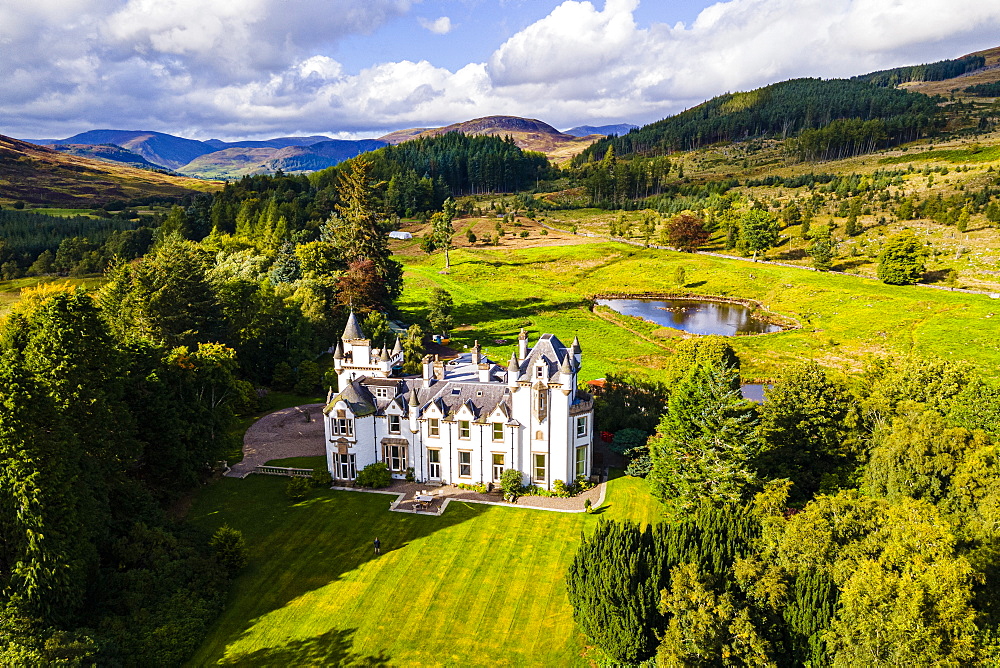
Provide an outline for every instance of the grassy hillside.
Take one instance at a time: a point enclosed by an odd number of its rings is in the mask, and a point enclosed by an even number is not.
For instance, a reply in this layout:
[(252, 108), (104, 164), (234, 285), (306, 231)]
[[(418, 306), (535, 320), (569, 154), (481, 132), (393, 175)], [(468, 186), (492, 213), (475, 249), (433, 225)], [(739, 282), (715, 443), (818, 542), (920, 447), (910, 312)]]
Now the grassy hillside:
[[(616, 243), (598, 243), (569, 234), (544, 234), (526, 221), (527, 239), (505, 237), (500, 247), (464, 244), (452, 253), (452, 271), (442, 276), (443, 257), (421, 255), (413, 242), (399, 242), (398, 251), (405, 254), (406, 288), (400, 306), (407, 322), (423, 317), (431, 290), (441, 286), (453, 294), (456, 304), (454, 339), (459, 347), (481, 341), (493, 359), (509, 359), (520, 327), (525, 327), (535, 336), (545, 331), (569, 338), (578, 333), (585, 352), (581, 378), (599, 378), (612, 371), (645, 371), (655, 376), (666, 365), (676, 340), (674, 331), (644, 326), (642, 322), (612, 321), (592, 311), (588, 296), (603, 292), (685, 291), (758, 300), (776, 312), (799, 320), (803, 329), (768, 335), (736, 337), (732, 342), (744, 360), (747, 378), (770, 378), (791, 361), (811, 359), (836, 370), (858, 370), (869, 354), (918, 354), (968, 360), (989, 375), (998, 374), (1000, 356), (1000, 303), (987, 296), (948, 292), (915, 286), (897, 287), (860, 277), (635, 247)], [(684, 286), (678, 285), (674, 277), (679, 266), (685, 269)], [(483, 233), (493, 222), (482, 219), (472, 226)], [(458, 228), (464, 229), (473, 221), (461, 221)]]
[(217, 189), (220, 184), (184, 177), (179, 177), (67, 154), (0, 135), (0, 203), (7, 205), (14, 201), (72, 207), (92, 207), (115, 201), (127, 201), (145, 198), (174, 198)]

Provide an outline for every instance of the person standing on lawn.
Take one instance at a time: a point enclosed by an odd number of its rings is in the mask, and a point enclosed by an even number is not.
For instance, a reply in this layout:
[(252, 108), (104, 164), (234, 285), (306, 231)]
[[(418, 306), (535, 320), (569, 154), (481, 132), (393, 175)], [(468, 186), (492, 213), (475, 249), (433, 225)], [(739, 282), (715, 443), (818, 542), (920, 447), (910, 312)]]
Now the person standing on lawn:
[(376, 555), (380, 555), (381, 553), (380, 545), (380, 541), (377, 536), (374, 540), (374, 554)]

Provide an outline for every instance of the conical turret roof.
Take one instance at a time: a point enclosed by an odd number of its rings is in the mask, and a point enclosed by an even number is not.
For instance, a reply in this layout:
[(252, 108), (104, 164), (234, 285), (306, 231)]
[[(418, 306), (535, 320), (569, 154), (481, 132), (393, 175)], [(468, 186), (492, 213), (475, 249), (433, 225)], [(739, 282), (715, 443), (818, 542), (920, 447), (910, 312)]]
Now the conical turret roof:
[(385, 362), (389, 362), (390, 358), (389, 351), (383, 342), (383, 346), (381, 350), (380, 361)]
[(513, 352), (510, 361), (507, 368), (508, 373), (513, 374), (515, 378), (519, 375), (520, 369), (517, 358), (516, 354)]
[(344, 358), (342, 343), (338, 340), (334, 354), (334, 359), (340, 360)]
[(573, 341), (571, 345), (572, 352), (575, 354), (581, 354), (582, 350), (578, 336), (575, 336)]
[(567, 353), (563, 358), (560, 368), (560, 373), (565, 374), (572, 374), (573, 370), (571, 362), (570, 363), (571, 355)]
[(352, 309), (350, 313), (342, 338), (345, 341), (365, 339), (365, 336), (355, 315)]
[(396, 338), (395, 344), (392, 351), (393, 356), (397, 355), (403, 352), (401, 342), (398, 336)]
[(417, 393), (415, 388), (410, 392), (409, 402), (409, 406), (419, 406), (419, 401), (417, 397)]

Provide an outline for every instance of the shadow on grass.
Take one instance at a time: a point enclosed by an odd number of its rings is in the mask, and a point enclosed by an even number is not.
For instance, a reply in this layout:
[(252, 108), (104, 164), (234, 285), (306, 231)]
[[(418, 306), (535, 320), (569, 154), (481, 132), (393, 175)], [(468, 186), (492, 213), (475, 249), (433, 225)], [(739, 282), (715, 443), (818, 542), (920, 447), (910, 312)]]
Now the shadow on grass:
[[(307, 499), (293, 504), (285, 495), (286, 478), (263, 476), (251, 476), (244, 479), (227, 478), (202, 490), (189, 516), (192, 522), (209, 535), (224, 523), (242, 532), (250, 548), (249, 563), (234, 582), (226, 609), (206, 638), (206, 659), (219, 657), (236, 641), (254, 634), (256, 625), (270, 613), (281, 609), (302, 596), (327, 586), (373, 559), (381, 559), (415, 541), (473, 518), (488, 509), (454, 504), (443, 515), (435, 516), (388, 512), (394, 495), (314, 489)], [(273, 664), (247, 663), (239, 665), (353, 665), (333, 661), (325, 662), (291, 661), (282, 664), (276, 657)], [(382, 557), (374, 556), (373, 543), (376, 536), (381, 540)]]
[(327, 666), (358, 668), (389, 666), (389, 659), (382, 653), (370, 656), (354, 653), (352, 640), (355, 629), (332, 629), (324, 634), (303, 640), (294, 641), (282, 646), (262, 649), (250, 653), (224, 659), (219, 663), (223, 665), (244, 667)]

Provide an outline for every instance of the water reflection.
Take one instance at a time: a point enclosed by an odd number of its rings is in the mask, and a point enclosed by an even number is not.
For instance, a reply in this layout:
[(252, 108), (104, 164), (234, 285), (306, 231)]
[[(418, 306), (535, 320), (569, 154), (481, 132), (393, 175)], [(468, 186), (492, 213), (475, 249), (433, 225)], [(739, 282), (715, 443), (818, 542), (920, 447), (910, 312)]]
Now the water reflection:
[(609, 307), (622, 314), (641, 318), (660, 325), (699, 335), (716, 335), (731, 336), (737, 334), (757, 334), (781, 331), (781, 327), (763, 321), (753, 317), (750, 308), (737, 304), (688, 300), (610, 299), (597, 299), (595, 303)]
[(741, 386), (741, 391), (743, 398), (759, 403), (764, 403), (765, 399), (765, 389), (770, 389), (772, 385), (768, 385), (757, 383), (746, 383)]

